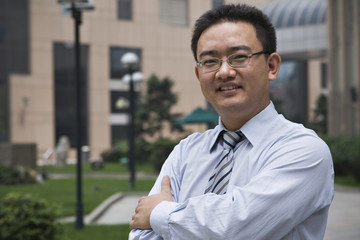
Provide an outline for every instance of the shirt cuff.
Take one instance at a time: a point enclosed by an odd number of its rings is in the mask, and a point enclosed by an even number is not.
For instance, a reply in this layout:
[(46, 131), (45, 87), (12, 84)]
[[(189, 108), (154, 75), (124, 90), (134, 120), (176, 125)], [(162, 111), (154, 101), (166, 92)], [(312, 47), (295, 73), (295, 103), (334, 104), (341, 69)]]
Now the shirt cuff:
[(154, 232), (156, 233), (164, 239), (169, 239), (170, 237), (169, 221), (170, 215), (173, 211), (179, 204), (180, 203), (165, 201), (163, 201), (157, 205), (152, 211), (150, 217), (150, 224)]

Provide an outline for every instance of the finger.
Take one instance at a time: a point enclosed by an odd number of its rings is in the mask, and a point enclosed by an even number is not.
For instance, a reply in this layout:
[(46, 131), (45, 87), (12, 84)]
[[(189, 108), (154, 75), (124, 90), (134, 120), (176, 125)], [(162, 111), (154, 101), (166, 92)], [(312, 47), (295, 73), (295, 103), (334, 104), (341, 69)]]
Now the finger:
[(139, 198), (138, 203), (139, 203), (145, 198), (147, 197), (145, 196), (143, 196)]
[(168, 175), (165, 175), (162, 180), (161, 185), (161, 192), (167, 193), (171, 195), (171, 186), (170, 179)]
[(129, 226), (132, 231), (135, 227), (135, 225), (134, 221), (131, 221), (129, 225)]

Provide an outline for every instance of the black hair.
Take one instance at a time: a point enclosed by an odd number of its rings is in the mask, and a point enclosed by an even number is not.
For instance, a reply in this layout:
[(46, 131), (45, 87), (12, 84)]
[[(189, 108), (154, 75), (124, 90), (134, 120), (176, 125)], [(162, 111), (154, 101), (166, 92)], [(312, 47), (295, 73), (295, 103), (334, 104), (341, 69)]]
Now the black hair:
[(249, 6), (244, 4), (230, 4), (228, 5), (223, 5), (205, 12), (196, 22), (194, 28), (191, 43), (191, 48), (195, 59), (197, 62), (197, 58), (196, 54), (198, 41), (203, 31), (212, 26), (219, 23), (224, 22), (247, 22), (253, 25), (255, 29), (257, 37), (261, 43), (265, 52), (271, 53), (276, 52), (276, 33), (274, 27), (267, 16), (260, 10), (254, 7)]

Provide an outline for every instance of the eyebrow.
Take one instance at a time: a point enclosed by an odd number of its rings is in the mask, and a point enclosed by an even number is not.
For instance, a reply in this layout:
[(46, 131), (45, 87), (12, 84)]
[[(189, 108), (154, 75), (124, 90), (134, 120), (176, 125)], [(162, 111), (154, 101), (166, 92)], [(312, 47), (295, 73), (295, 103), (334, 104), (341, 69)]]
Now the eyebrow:
[[(245, 45), (240, 45), (236, 46), (233, 46), (228, 48), (226, 51), (228, 54), (234, 52), (234, 51), (243, 50), (251, 50), (251, 48), (249, 46)], [(208, 51), (204, 51), (200, 53), (199, 58), (200, 59), (205, 56), (214, 55), (218, 54), (219, 52), (215, 50), (206, 50)]]

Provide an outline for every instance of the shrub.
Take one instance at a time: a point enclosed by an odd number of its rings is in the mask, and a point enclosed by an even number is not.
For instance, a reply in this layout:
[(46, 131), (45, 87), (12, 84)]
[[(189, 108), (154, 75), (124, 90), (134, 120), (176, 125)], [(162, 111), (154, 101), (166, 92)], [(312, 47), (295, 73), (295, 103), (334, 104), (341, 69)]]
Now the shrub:
[(328, 136), (323, 138), (328, 145), (331, 151), (334, 163), (335, 174), (339, 176), (353, 175), (356, 181), (360, 182), (360, 136)]
[(58, 207), (50, 204), (45, 199), (38, 199), (27, 194), (14, 193), (10, 193), (0, 200), (0, 239), (5, 240), (54, 240), (59, 239), (62, 232), (62, 226), (58, 223), (56, 223), (56, 218), (59, 216)]
[(178, 143), (178, 141), (174, 141), (169, 139), (165, 139), (163, 138), (151, 143), (147, 146), (147, 150), (149, 153), (149, 159), (153, 166), (156, 171), (160, 172), (162, 166), (164, 162), (173, 149)]
[(127, 157), (128, 151), (128, 141), (126, 140), (121, 140), (117, 142), (116, 143), (115, 145), (112, 149), (108, 150), (105, 151), (101, 153), (101, 156), (104, 162), (107, 162), (118, 163), (121, 158), (123, 157)]
[(31, 183), (35, 183), (36, 181), (36, 173), (35, 171), (25, 167), (21, 166), (8, 166), (0, 165), (0, 184), (7, 185), (24, 184)]
[(108, 162), (117, 163), (121, 157), (120, 151), (116, 149), (109, 149), (111, 150), (107, 150), (101, 153), (102, 160), (105, 162)]

